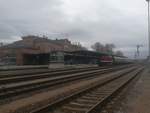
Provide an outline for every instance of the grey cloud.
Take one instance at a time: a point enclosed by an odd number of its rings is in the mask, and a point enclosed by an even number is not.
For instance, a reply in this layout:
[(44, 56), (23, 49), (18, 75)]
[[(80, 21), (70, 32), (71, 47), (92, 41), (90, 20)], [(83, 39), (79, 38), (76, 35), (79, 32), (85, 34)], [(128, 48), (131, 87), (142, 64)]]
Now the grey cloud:
[[(73, 11), (79, 10), (79, 13), (70, 15), (63, 9), (64, 5), (67, 8), (69, 7), (65, 5), (65, 0), (7, 0), (0, 0), (0, 37), (1, 41), (6, 40), (12, 40), (16, 37), (23, 35), (34, 34), (38, 35), (39, 34), (46, 34), (52, 38), (56, 38), (52, 34), (56, 35), (60, 33), (64, 33), (68, 34), (68, 38), (74, 41), (79, 41), (89, 48), (92, 43), (99, 41), (102, 43), (114, 43), (119, 48), (125, 48), (121, 49), (130, 56), (133, 51), (134, 54), (134, 49), (131, 49), (137, 44), (143, 44), (145, 47), (145, 49), (141, 51), (146, 51), (147, 43), (147, 27), (146, 2), (139, 0), (132, 0), (134, 1), (128, 0), (124, 1), (116, 0), (106, 0), (102, 1), (98, 0), (72, 0), (72, 5), (75, 5)], [(89, 1), (90, 6), (86, 5)], [(131, 50), (126, 51), (128, 47)], [(73, 9), (67, 9), (67, 11), (71, 10)], [(146, 52), (144, 52), (144, 53), (146, 57)]]

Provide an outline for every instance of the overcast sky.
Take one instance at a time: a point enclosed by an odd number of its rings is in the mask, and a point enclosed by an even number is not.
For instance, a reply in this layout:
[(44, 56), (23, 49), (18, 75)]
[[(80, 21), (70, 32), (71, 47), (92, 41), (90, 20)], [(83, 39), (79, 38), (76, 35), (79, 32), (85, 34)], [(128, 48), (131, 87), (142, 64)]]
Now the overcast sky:
[(9, 42), (20, 39), (21, 36), (26, 35), (32, 34), (39, 35), (46, 35), (52, 38), (61, 37), (66, 37), (75, 42), (80, 42), (85, 46), (89, 48), (93, 43), (98, 41), (104, 44), (107, 43), (114, 43), (117, 47), (117, 49), (121, 50), (128, 56), (133, 58), (137, 43), (138, 44), (142, 44), (144, 47), (141, 49), (142, 55), (141, 57), (147, 56), (147, 42), (148, 44), (147, 37), (147, 5), (145, 0), (0, 0), (0, 42)]

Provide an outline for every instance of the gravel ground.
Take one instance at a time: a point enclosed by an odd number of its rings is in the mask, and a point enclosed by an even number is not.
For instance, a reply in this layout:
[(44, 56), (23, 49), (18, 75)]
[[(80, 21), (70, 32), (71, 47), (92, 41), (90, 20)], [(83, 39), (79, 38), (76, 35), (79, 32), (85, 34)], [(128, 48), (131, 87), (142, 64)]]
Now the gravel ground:
[(33, 95), (30, 97), (14, 101), (9, 103), (5, 105), (0, 106), (0, 113), (14, 113), (14, 112), (18, 113), (22, 113), (23, 110), (23, 113), (28, 113), (29, 110), (30, 112), (30, 110), (39, 106), (41, 106), (50, 102), (56, 99), (61, 96), (63, 97), (64, 96), (69, 93), (74, 92), (85, 87), (91, 86), (91, 85), (101, 81), (115, 73), (120, 73), (118, 72), (120, 71), (109, 74), (104, 74), (104, 76), (100, 76), (99, 78), (95, 78), (91, 80), (88, 80), (78, 83), (71, 84), (63, 87), (64, 88), (60, 88), (53, 90), (38, 94)]
[(148, 68), (143, 72), (143, 74), (141, 76), (136, 82), (133, 87), (128, 90), (124, 97), (125, 98), (120, 101), (122, 102), (119, 102), (118, 106), (117, 106), (115, 111), (112, 112), (115, 113), (150, 113), (150, 72)]

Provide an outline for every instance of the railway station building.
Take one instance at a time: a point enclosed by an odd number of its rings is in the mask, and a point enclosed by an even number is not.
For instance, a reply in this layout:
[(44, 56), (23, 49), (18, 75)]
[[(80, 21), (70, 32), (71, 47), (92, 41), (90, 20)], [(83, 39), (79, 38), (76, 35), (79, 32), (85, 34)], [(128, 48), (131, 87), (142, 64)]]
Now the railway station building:
[[(74, 45), (67, 39), (57, 39), (53, 40), (46, 38), (48, 37), (30, 36), (25, 36), (20, 40), (7, 45), (3, 46), (0, 47), (0, 65), (20, 65), (44, 65), (49, 64), (49, 62), (53, 55), (55, 55), (54, 53), (62, 53), (62, 51), (66, 51), (68, 52), (80, 50), (81, 50), (85, 49), (79, 46), (75, 45)], [(51, 54), (52, 52), (52, 55), (49, 54)]]

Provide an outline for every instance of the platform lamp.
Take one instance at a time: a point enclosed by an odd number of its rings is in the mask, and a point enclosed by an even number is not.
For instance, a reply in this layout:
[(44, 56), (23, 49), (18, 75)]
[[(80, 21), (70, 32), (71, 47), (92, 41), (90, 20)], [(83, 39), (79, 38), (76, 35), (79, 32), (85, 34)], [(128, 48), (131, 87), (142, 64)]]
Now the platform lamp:
[(149, 7), (150, 3), (149, 5), (150, 0), (146, 0), (148, 4), (148, 34), (149, 46), (149, 54), (148, 59), (150, 63), (150, 11)]

